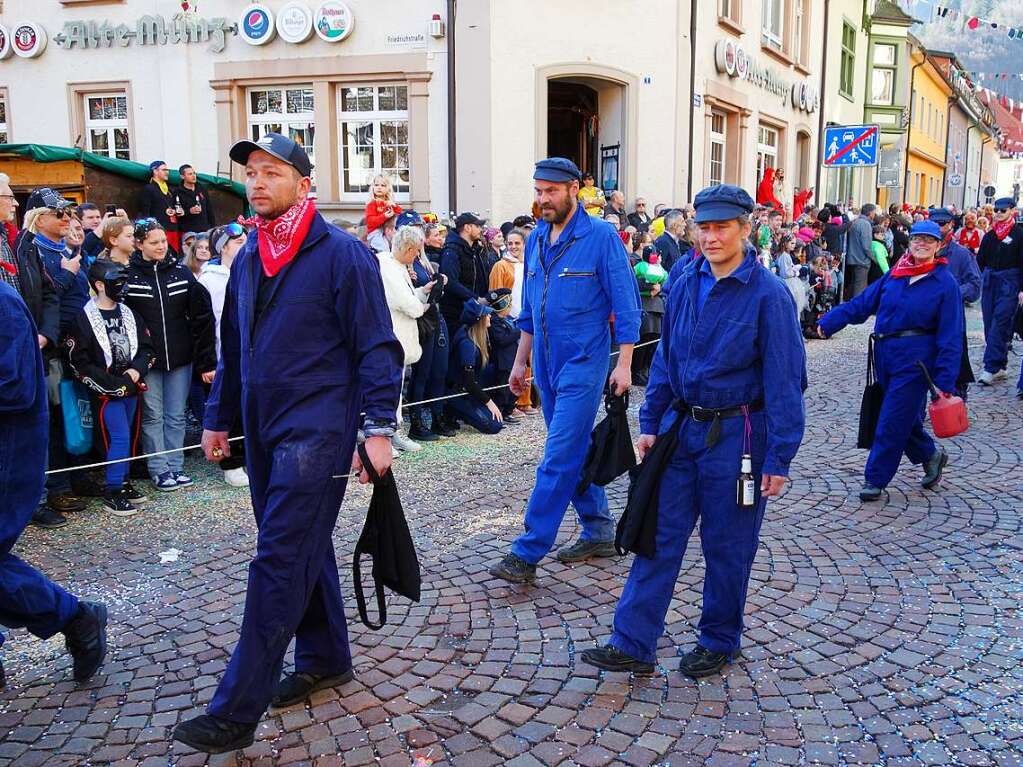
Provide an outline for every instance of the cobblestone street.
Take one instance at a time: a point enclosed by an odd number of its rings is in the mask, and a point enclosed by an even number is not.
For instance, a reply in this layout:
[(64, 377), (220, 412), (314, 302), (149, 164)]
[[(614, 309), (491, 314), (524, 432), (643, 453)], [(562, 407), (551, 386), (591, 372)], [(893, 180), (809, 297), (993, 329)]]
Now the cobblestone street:
[[(646, 680), (599, 672), (579, 661), (580, 651), (605, 641), (630, 559), (571, 566), (545, 559), (534, 587), (510, 587), (485, 572), (516, 536), (542, 444), (542, 423), (535, 418), (493, 437), (465, 433), (397, 462), (396, 471), (423, 568), (422, 603), (391, 599), (387, 627), (375, 633), (359, 624), (351, 592), (351, 555), (370, 497), (364, 487), (350, 490), (335, 535), (353, 642), (357, 680), (263, 720), (254, 746), (238, 754), (209, 758), (209, 765), (370, 765), (409, 767), (415, 753), (457, 767), (565, 765), (1018, 765), (1023, 764), (1023, 530), (1023, 404), (1012, 396), (1021, 358), (1010, 356), (1010, 382), (971, 391), (971, 430), (945, 444), (952, 458), (939, 492), (921, 491), (919, 469), (904, 463), (885, 504), (860, 504), (864, 452), (854, 448), (867, 330), (853, 328), (826, 342), (809, 343), (808, 431), (783, 498), (769, 505), (750, 587), (743, 655), (721, 676), (695, 682), (677, 673), (679, 656), (694, 644), (704, 570), (697, 540), (690, 545), (660, 646), (658, 675)], [(111, 648), (106, 665), (89, 685), (76, 689), (61, 635), (44, 642), (14, 630), (2, 649), (9, 683), (0, 696), (0, 765), (199, 766), (208, 759), (170, 741), (171, 727), (201, 710), (211, 696), (236, 639), (255, 532), (246, 492), (228, 488), (192, 455), (188, 468), (203, 479), (190, 489), (155, 499), (135, 518), (119, 519), (92, 508), (58, 531), (27, 530), (17, 552), (73, 592), (111, 606)], [(974, 366), (982, 350), (978, 311), (969, 315)], [(609, 493), (616, 512), (623, 505), (625, 485), (619, 480)], [(567, 517), (558, 543), (574, 540), (578, 526)], [(161, 564), (160, 551), (180, 550), (178, 560)]]

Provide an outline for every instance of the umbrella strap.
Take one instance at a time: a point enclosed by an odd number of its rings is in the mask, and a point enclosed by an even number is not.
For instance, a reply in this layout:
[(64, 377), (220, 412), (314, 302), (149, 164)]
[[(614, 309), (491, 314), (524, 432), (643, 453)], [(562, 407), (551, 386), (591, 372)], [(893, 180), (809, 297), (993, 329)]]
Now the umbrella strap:
[(369, 619), (366, 602), (363, 590), (361, 576), (361, 560), (362, 550), (357, 546), (353, 556), (353, 571), (354, 581), (353, 588), (360, 618), (367, 627), (375, 631), (383, 627), (386, 623), (387, 616), (383, 585), (379, 580), (374, 578), (378, 612), (380, 617), (379, 623), (375, 624)]

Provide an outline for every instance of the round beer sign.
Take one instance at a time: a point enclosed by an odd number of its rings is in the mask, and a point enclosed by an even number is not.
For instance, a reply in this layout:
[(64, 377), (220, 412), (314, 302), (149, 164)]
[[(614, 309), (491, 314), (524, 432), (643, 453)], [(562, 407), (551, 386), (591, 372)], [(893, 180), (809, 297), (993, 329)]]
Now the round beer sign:
[(316, 11), (314, 22), (316, 34), (323, 40), (329, 42), (339, 42), (345, 39), (351, 34), (354, 24), (354, 17), (348, 5), (340, 0), (327, 0), (319, 5)]

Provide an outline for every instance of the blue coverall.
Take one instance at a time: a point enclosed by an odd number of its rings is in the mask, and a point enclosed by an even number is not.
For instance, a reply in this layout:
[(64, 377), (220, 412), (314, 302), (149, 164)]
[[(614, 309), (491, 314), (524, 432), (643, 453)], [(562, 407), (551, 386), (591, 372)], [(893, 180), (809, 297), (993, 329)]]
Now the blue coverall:
[(221, 323), (222, 354), (205, 413), (204, 428), (228, 432), (240, 412), (246, 438), (245, 457), (258, 533), (256, 557), (250, 563), (244, 615), (239, 641), (208, 710), (212, 715), (240, 723), (257, 723), (272, 699), (291, 637), (296, 637), (295, 670), (316, 675), (334, 675), (349, 670), (352, 664), (332, 537), (351, 466), (361, 411), (378, 422), (394, 422), (401, 381), (404, 352), (394, 336), (376, 258), (356, 239), (326, 224), (318, 213), (297, 255), (263, 290), (263, 313), (255, 317), (263, 271), (253, 231), (232, 266)]
[[(466, 367), (471, 367), (477, 384), (481, 389), (493, 385), (488, 374), (493, 365), (483, 368), (481, 352), (468, 335), (466, 326), (462, 325), (455, 334), (452, 343), (450, 378), (452, 384), (450, 392), (463, 392), (467, 391), (462, 382)], [(496, 419), (484, 403), (479, 401), (471, 392), (464, 396), (448, 400), (447, 405), (454, 414), (482, 433), (487, 434), (496, 434), (502, 430), (504, 424)]]
[(513, 543), (512, 553), (533, 565), (551, 550), (570, 501), (575, 508), (582, 526), (582, 540), (609, 541), (614, 538), (614, 523), (603, 488), (592, 486), (580, 494), (575, 493), (586, 457), (586, 448), (607, 380), (611, 340), (609, 320), (613, 311), (617, 343), (631, 345), (638, 341), (641, 316), (639, 289), (620, 239), (611, 225), (592, 217), (577, 207), (555, 243), (549, 243), (550, 223), (540, 222), (526, 244), (522, 308), (516, 323), (521, 331), (533, 335), (533, 373), (548, 430), (544, 455), (537, 469), (536, 483), (528, 503), (524, 519), (525, 532)]
[[(639, 418), (642, 434), (663, 435), (682, 417), (677, 446), (660, 482), (655, 558), (636, 557), (615, 613), (611, 645), (635, 659), (655, 663), (657, 646), (689, 539), (698, 521), (706, 570), (699, 644), (712, 652), (729, 653), (739, 649), (747, 589), (767, 500), (760, 493), (761, 474), (786, 476), (803, 438), (805, 419), (803, 393), (807, 384), (804, 346), (792, 296), (783, 282), (759, 264), (755, 250), (747, 247), (743, 261), (730, 276), (716, 281), (705, 258), (698, 257), (678, 272), (665, 311), (661, 336)], [(737, 487), (744, 450), (745, 417), (720, 419), (720, 440), (709, 448), (706, 443), (711, 424), (680, 415), (673, 404), (681, 402), (691, 407), (726, 409), (747, 405), (763, 407), (750, 413), (750, 452), (756, 489), (753, 509), (737, 504)]]
[[(964, 318), (960, 288), (947, 265), (939, 263), (931, 272), (911, 282), (911, 277), (893, 278), (891, 271), (853, 299), (835, 308), (820, 319), (820, 326), (828, 338), (848, 324), (861, 324), (876, 314), (874, 332), (878, 337), (875, 343), (876, 377), (885, 392), (873, 443), (865, 467), (865, 481), (870, 486), (885, 489), (895, 475), (903, 454), (917, 466), (930, 459), (938, 448), (924, 429), (923, 422), (928, 385), (916, 362), (923, 362), (940, 391), (954, 392), (961, 366)], [(883, 337), (895, 333), (914, 330), (926, 334), (898, 337)]]
[(985, 336), (984, 369), (993, 374), (1006, 369), (1008, 364), (1008, 347), (1012, 338), (1012, 323), (1018, 303), (1018, 296), (1023, 286), (1023, 225), (1016, 224), (1004, 240), (999, 240), (994, 230), (989, 231), (983, 238), (978, 254), (978, 264), (982, 271), (982, 284), (981, 305), (983, 316)]
[[(77, 599), (10, 552), (36, 510), (44, 486), (48, 431), (48, 403), (42, 357), (37, 341), (37, 329), (23, 300), (13, 288), (0, 280), (0, 500), (0, 625), (12, 628), (26, 628), (37, 637), (47, 639), (62, 630), (78, 609)], [(0, 632), (0, 646), (4, 638)]]

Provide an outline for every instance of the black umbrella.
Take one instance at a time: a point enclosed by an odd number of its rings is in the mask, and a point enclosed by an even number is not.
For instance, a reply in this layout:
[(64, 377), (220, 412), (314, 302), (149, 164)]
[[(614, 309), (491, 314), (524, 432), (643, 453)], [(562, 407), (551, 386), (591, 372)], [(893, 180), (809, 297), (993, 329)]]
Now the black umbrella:
[(592, 432), (586, 460), (576, 492), (581, 494), (592, 484), (604, 486), (636, 466), (635, 456), (627, 417), (628, 405), (628, 391), (621, 396), (616, 396), (608, 389), (605, 393), (605, 410), (607, 414), (604, 420), (594, 428)]
[[(364, 445), (360, 444), (358, 449), (361, 460), (373, 484), (373, 492), (365, 524), (353, 554), (354, 589), (361, 621), (370, 629), (379, 630), (386, 622), (386, 605), (384, 597), (384, 588), (418, 603), (421, 595), (421, 577), (419, 563), (392, 472), (388, 471), (383, 477), (379, 476), (372, 466)], [(363, 554), (372, 558), (372, 575), (374, 580), (380, 623), (375, 624), (369, 620), (362, 588), (360, 560)]]

